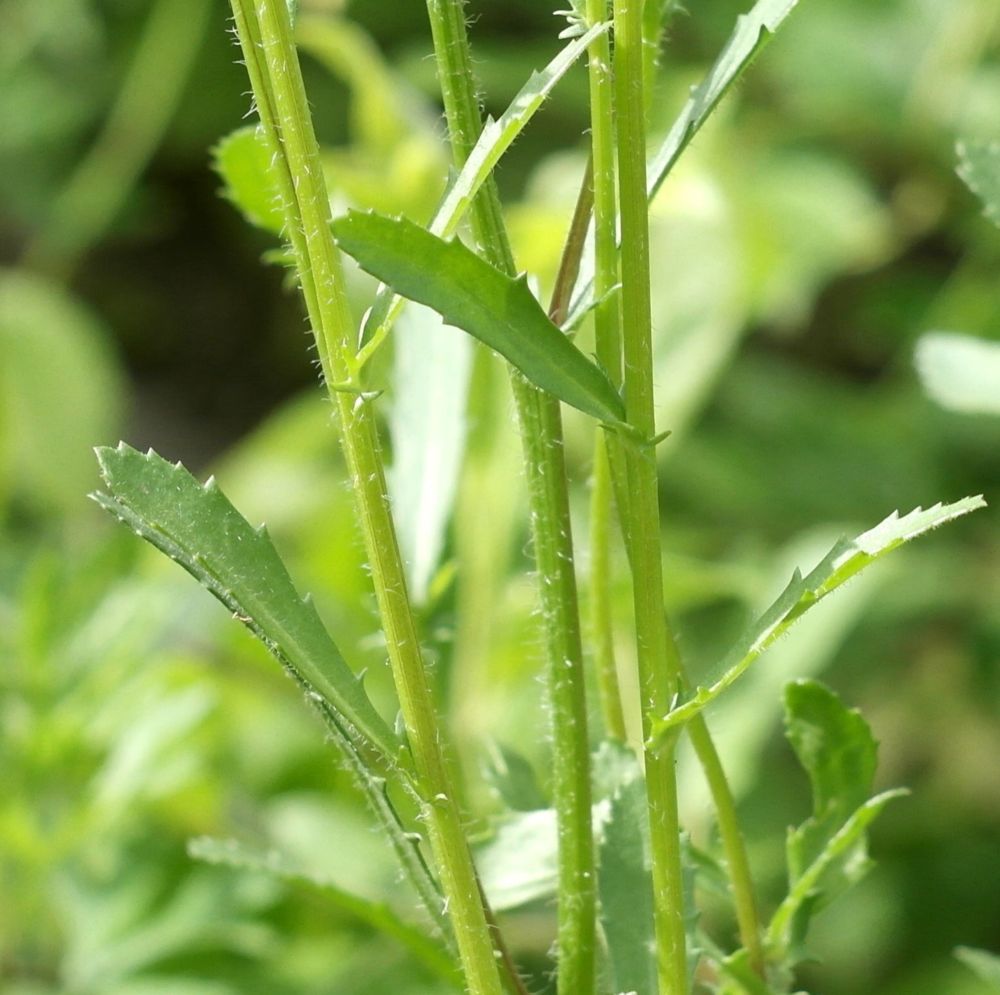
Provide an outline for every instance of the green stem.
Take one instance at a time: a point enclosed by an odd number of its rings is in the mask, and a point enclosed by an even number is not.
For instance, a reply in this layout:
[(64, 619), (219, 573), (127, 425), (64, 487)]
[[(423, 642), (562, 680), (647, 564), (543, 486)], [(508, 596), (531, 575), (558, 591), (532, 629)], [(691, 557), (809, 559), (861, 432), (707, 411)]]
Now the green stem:
[[(595, 947), (596, 897), (595, 856), (591, 820), (590, 765), (580, 626), (559, 401), (531, 386), (518, 372), (510, 372), (525, 456), (534, 551), (539, 578), (552, 707), (554, 790), (559, 837), (558, 938), (559, 959), (557, 988), (560, 995), (592, 995), (596, 984)], [(455, 163), (460, 169), (480, 134), (482, 123), (466, 29), (463, 0), (427, 0), (441, 85)], [(495, 184), (491, 178), (478, 194), (472, 209), (473, 229), (484, 256), (495, 266), (513, 276), (515, 268)]]
[[(643, 87), (642, 3), (638, 0), (614, 0), (615, 42), (614, 60), (621, 227), (622, 320), (624, 355), (624, 382), (627, 421), (647, 441), (655, 435), (653, 387)], [(625, 445), (630, 504), (628, 509), (638, 658), (644, 739), (656, 716), (668, 705), (680, 684), (680, 657), (667, 624), (663, 595), (657, 477), (654, 449), (651, 442)], [(659, 987), (661, 995), (686, 995), (687, 981), (681, 853), (673, 739), (660, 750), (646, 750), (646, 785), (649, 808)]]
[(26, 251), (25, 264), (55, 272), (67, 280), (85, 249), (96, 240), (113, 221), (171, 121), (202, 40), (212, 6), (203, 0), (160, 0), (150, 11), (132, 61), (99, 135), (56, 198), (47, 222)]
[[(358, 396), (330, 390), (341, 420), (341, 441), (351, 476), (396, 687), (422, 797), (422, 811), (469, 990), (476, 995), (500, 995), (502, 989), (474, 867), (441, 746), (441, 732), (405, 584), (403, 568), (392, 518), (372, 405)], [(353, 324), (347, 302), (339, 255), (330, 232), (329, 204), (285, 0), (232, 0), (234, 15), (264, 130), (278, 166), (274, 169), (285, 200), (286, 221), (327, 385), (350, 379)]]

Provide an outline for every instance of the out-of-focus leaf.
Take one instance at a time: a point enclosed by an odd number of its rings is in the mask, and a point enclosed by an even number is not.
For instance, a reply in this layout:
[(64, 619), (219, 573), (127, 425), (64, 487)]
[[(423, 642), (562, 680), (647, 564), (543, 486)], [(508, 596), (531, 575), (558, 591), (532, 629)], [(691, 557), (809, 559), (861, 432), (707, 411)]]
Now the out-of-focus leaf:
[(299, 595), (265, 529), (251, 527), (210, 479), (204, 487), (179, 464), (173, 466), (151, 451), (144, 455), (121, 443), (117, 449), (102, 448), (97, 451), (103, 478), (111, 494), (94, 494), (96, 501), (189, 572), (259, 638), (285, 667), (312, 695), (318, 695), (339, 718), (347, 734), (357, 737), (361, 754), (373, 752), (384, 765), (392, 767), (400, 744), (368, 698), (358, 677), (352, 672), (325, 629), (311, 601)]
[(92, 446), (115, 432), (124, 388), (103, 327), (59, 285), (23, 272), (0, 272), (0, 500), (11, 494), (23, 496), (38, 508), (53, 512), (74, 509), (93, 482)]
[(657, 987), (652, 883), (647, 853), (648, 815), (644, 784), (639, 776), (622, 786), (610, 801), (610, 813), (600, 848), (598, 880), (602, 926), (607, 942), (611, 973), (615, 992), (633, 992), (637, 995), (655, 995)]
[(877, 745), (861, 713), (844, 706), (833, 692), (815, 680), (790, 683), (785, 693), (786, 733), (811, 782), (813, 791), (813, 815), (799, 827), (789, 832), (787, 843), (789, 894), (775, 913), (766, 933), (771, 954), (779, 961), (802, 959), (809, 919), (864, 875), (872, 865), (867, 854), (866, 830), (890, 800), (908, 793), (901, 788), (869, 798), (875, 773)]
[(983, 950), (966, 947), (958, 947), (955, 951), (955, 956), (968, 967), (996, 992), (1000, 994), (1000, 955)]
[(708, 687), (699, 687), (691, 697), (673, 709), (652, 730), (652, 740), (657, 740), (678, 724), (688, 721), (734, 683), (757, 658), (808, 610), (859, 572), (884, 555), (911, 540), (941, 525), (985, 506), (983, 498), (976, 495), (948, 505), (938, 504), (927, 510), (919, 508), (901, 518), (895, 513), (873, 528), (852, 540), (845, 539), (838, 543), (813, 571), (803, 578), (797, 571), (783, 593), (727, 655), (721, 668), (722, 676)]
[(413, 303), (404, 311), (394, 349), (394, 401), (389, 421), (393, 455), (389, 484), (399, 541), (406, 565), (410, 594), (418, 605), (426, 601), (431, 580), (440, 562), (446, 530), (451, 517), (464, 450), (466, 431), (465, 414), (473, 346), (469, 339), (444, 326), (439, 316), (428, 308)]
[(220, 839), (209, 837), (199, 837), (189, 841), (188, 853), (193, 857), (211, 864), (220, 864), (239, 869), (262, 872), (282, 878), (303, 880), (323, 888), (327, 896), (340, 908), (361, 922), (399, 942), (421, 963), (435, 974), (458, 988), (462, 984), (454, 962), (447, 952), (424, 933), (404, 920), (389, 906), (354, 894), (338, 886), (332, 878), (300, 865), (276, 849), (264, 850), (234, 839)]
[(231, 201), (250, 223), (276, 234), (280, 235), (285, 224), (277, 187), (270, 174), (271, 158), (258, 126), (247, 126), (236, 130), (222, 139), (212, 150), (213, 166), (224, 182), (223, 195)]
[(915, 364), (925, 391), (939, 405), (950, 410), (971, 414), (1000, 415), (1000, 342), (992, 342), (957, 333), (933, 332), (924, 335), (918, 340), (915, 355)]
[(551, 805), (538, 782), (536, 773), (530, 762), (518, 752), (502, 745), (496, 745), (491, 749), (489, 761), (484, 770), (484, 778), (510, 810), (528, 812), (546, 808)]
[[(499, 119), (488, 118), (475, 145), (437, 210), (429, 226), (431, 233), (447, 239), (454, 234), (476, 195), (504, 155), (556, 85), (596, 36), (608, 29), (609, 24), (603, 23), (593, 27), (571, 42), (541, 72), (534, 72)], [(382, 287), (365, 323), (362, 334), (363, 343), (393, 322), (401, 304), (388, 287)]]
[(494, 837), (477, 851), (476, 860), (484, 890), (494, 911), (512, 909), (555, 894), (558, 874), (556, 814), (553, 808), (547, 808), (509, 816), (500, 824)]
[(995, 225), (1000, 226), (1000, 140), (995, 139), (990, 141), (966, 141), (958, 143), (957, 152), (959, 161), (958, 174), (973, 193), (977, 195), (983, 203), (984, 213)]
[(532, 294), (525, 277), (509, 278), (456, 240), (445, 241), (405, 219), (396, 220), (352, 211), (332, 224), (340, 247), (357, 259), (361, 266), (404, 296), (435, 309), (448, 324), (462, 329), (503, 355), (535, 385), (601, 421), (618, 422), (625, 416), (622, 400), (602, 370), (580, 352), (550, 319)]

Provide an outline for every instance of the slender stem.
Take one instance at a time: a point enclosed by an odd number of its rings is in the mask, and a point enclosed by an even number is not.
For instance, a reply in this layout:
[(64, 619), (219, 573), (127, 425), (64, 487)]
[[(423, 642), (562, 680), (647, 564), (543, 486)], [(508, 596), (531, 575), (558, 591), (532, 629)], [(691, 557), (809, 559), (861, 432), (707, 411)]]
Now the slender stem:
[[(476, 876), (441, 745), (441, 733), (405, 585), (403, 569), (391, 513), (372, 406), (361, 397), (330, 390), (341, 419), (343, 449), (351, 475), (396, 686), (423, 799), (422, 811), (469, 989), (475, 995), (500, 995), (502, 989)], [(349, 377), (353, 324), (347, 302), (339, 255), (330, 232), (329, 202), (284, 0), (231, 0), (264, 131), (278, 165), (275, 171), (285, 199), (286, 223), (328, 387)]]
[(173, 117), (213, 8), (203, 0), (159, 0), (150, 11), (134, 56), (101, 131), (55, 199), (46, 223), (25, 252), (25, 264), (57, 272), (64, 279), (68, 279), (85, 249), (97, 239), (114, 220)]
[[(628, 422), (648, 441), (655, 435), (653, 388), (643, 89), (642, 0), (615, 0), (615, 45), (614, 60), (622, 246), (621, 255), (625, 401)], [(656, 715), (668, 704), (679, 686), (680, 660), (675, 641), (668, 629), (663, 598), (657, 475), (652, 443), (625, 445), (630, 498), (630, 536), (637, 645), (644, 738)], [(646, 785), (649, 808), (659, 988), (661, 995), (685, 995), (687, 987), (683, 892), (674, 749), (675, 740), (656, 751), (646, 750)]]
[[(557, 988), (560, 995), (592, 995), (596, 985), (595, 933), (596, 911), (595, 855), (591, 821), (590, 765), (580, 626), (559, 401), (531, 386), (520, 374), (512, 371), (511, 378), (525, 456), (534, 551), (539, 578), (552, 707), (554, 790), (559, 839), (558, 926), (559, 959)], [(483, 128), (466, 29), (463, 0), (427, 0), (444, 103), (456, 166), (462, 166)], [(515, 268), (496, 189), (491, 177), (478, 194), (472, 208), (473, 229), (484, 256), (498, 268), (513, 275)]]

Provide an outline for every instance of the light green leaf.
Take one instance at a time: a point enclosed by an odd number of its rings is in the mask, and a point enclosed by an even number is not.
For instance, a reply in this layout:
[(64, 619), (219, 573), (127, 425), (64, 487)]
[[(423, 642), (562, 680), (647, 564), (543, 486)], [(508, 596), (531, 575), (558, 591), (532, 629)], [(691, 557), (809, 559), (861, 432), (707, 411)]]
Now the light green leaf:
[(810, 918), (863, 876), (872, 865), (867, 855), (866, 830), (890, 799), (906, 794), (905, 790), (889, 791), (870, 799), (877, 758), (877, 745), (869, 727), (858, 711), (847, 708), (830, 689), (812, 680), (789, 683), (785, 692), (785, 732), (811, 782), (813, 794), (813, 815), (800, 826), (788, 833), (787, 847), (790, 894), (777, 910), (768, 930), (768, 942), (778, 959), (801, 959)]
[(806, 612), (833, 591), (881, 557), (909, 541), (941, 525), (985, 506), (983, 498), (976, 495), (948, 505), (938, 504), (927, 510), (919, 508), (900, 518), (896, 512), (877, 526), (852, 540), (840, 540), (813, 571), (803, 578), (797, 570), (785, 590), (774, 603), (750, 628), (722, 662), (720, 677), (708, 687), (701, 687), (654, 725), (651, 740), (659, 741), (670, 729), (691, 719), (735, 682), (762, 653), (777, 640)]
[(211, 864), (264, 873), (282, 878), (303, 880), (322, 888), (335, 905), (359, 921), (400, 943), (417, 960), (439, 977), (460, 988), (461, 980), (454, 961), (444, 949), (424, 933), (404, 920), (389, 906), (354, 894), (338, 886), (332, 878), (303, 867), (276, 849), (262, 849), (234, 839), (221, 839), (204, 836), (189, 840), (188, 852), (191, 857)]
[(1000, 342), (987, 341), (963, 334), (943, 332), (932, 332), (921, 336), (916, 345), (915, 364), (925, 391), (936, 403), (949, 410), (971, 414), (1000, 415)]
[(151, 451), (144, 455), (122, 443), (118, 448), (101, 448), (97, 452), (103, 478), (111, 494), (94, 494), (96, 501), (189, 572), (260, 639), (297, 681), (332, 710), (348, 738), (358, 741), (360, 751), (385, 767), (393, 767), (401, 745), (371, 703), (358, 677), (352, 672), (325, 629), (310, 599), (300, 597), (265, 529), (251, 527), (210, 479), (204, 487), (179, 464), (172, 465)]
[(411, 303), (402, 317), (394, 351), (394, 397), (389, 423), (394, 459), (388, 480), (399, 541), (406, 565), (409, 591), (415, 603), (425, 603), (432, 577), (439, 564), (455, 497), (466, 437), (465, 413), (472, 356), (472, 341), (445, 327), (434, 310)]
[(1000, 956), (984, 950), (966, 947), (958, 947), (955, 951), (955, 956), (975, 973), (996, 992), (1000, 994)]
[(283, 234), (284, 216), (277, 187), (270, 174), (271, 157), (259, 128), (255, 126), (247, 126), (236, 130), (225, 137), (212, 149), (213, 166), (224, 182), (223, 193), (250, 223), (278, 235)]
[[(694, 89), (660, 147), (647, 166), (647, 187), (650, 200), (656, 195), (675, 164), (724, 96), (765, 46), (781, 24), (797, 5), (798, 0), (759, 0), (747, 14), (739, 16), (734, 29), (708, 73)], [(592, 280), (593, 259), (588, 256), (582, 267), (577, 292), (565, 327), (575, 327), (593, 305)]]
[(611, 974), (615, 992), (633, 992), (637, 995), (654, 995), (658, 991), (656, 966), (652, 884), (647, 853), (648, 814), (643, 779), (637, 776), (620, 788), (610, 801), (610, 813), (599, 850), (598, 882), (602, 925), (607, 942)]
[(960, 142), (957, 147), (959, 161), (958, 174), (966, 184), (983, 202), (985, 215), (995, 224), (1000, 226), (1000, 140), (988, 141), (970, 141)]
[[(593, 27), (572, 41), (540, 72), (534, 72), (498, 120), (488, 118), (474, 147), (458, 175), (448, 189), (429, 226), (430, 231), (443, 239), (454, 235), (477, 194), (500, 160), (566, 72), (585, 51), (590, 42), (610, 26), (605, 22)], [(388, 287), (382, 287), (366, 320), (362, 332), (362, 343), (386, 332), (399, 312), (401, 301)]]
[(394, 288), (399, 294), (435, 309), (448, 324), (462, 329), (503, 355), (536, 386), (604, 422), (619, 422), (624, 416), (623, 402), (603, 371), (583, 355), (549, 319), (529, 288), (525, 277), (509, 278), (456, 240), (447, 242), (405, 219), (396, 220), (352, 211), (332, 224), (340, 247), (356, 258), (363, 268)]

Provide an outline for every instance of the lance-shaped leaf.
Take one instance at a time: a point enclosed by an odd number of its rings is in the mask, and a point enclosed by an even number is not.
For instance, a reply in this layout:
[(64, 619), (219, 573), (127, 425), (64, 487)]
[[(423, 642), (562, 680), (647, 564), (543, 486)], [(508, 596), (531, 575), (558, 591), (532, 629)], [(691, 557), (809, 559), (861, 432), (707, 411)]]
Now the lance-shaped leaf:
[(692, 696), (671, 710), (652, 730), (651, 741), (656, 744), (672, 728), (691, 719), (735, 682), (760, 655), (779, 638), (808, 610), (859, 572), (881, 557), (909, 541), (941, 525), (985, 506), (983, 496), (975, 496), (947, 505), (938, 504), (926, 510), (919, 508), (902, 517), (894, 513), (877, 526), (851, 540), (840, 540), (813, 571), (804, 577), (796, 571), (785, 590), (768, 610), (750, 628), (724, 659), (720, 677), (710, 685), (699, 687)]
[[(443, 238), (454, 235), (477, 194), (500, 160), (566, 72), (586, 50), (592, 40), (608, 29), (610, 23), (604, 22), (591, 28), (568, 44), (542, 71), (534, 72), (499, 119), (488, 118), (476, 143), (459, 173), (448, 189), (429, 226), (430, 232)], [(378, 332), (384, 334), (400, 312), (401, 300), (388, 286), (382, 286), (367, 317), (362, 331), (362, 343), (369, 341)]]
[(985, 215), (995, 224), (1000, 226), (1000, 140), (988, 141), (972, 141), (960, 142), (956, 148), (959, 160), (958, 173), (966, 184), (982, 201)]
[(891, 799), (907, 794), (902, 788), (871, 797), (877, 757), (877, 744), (860, 712), (847, 708), (833, 692), (817, 681), (806, 680), (787, 685), (785, 695), (786, 734), (812, 783), (813, 813), (801, 826), (789, 832), (787, 843), (789, 893), (776, 912), (768, 928), (767, 939), (771, 954), (778, 960), (800, 961), (805, 955), (804, 946), (810, 918), (867, 873), (872, 865), (867, 853), (866, 830)]
[(445, 241), (408, 220), (351, 212), (332, 223), (340, 248), (356, 258), (361, 266), (405, 297), (435, 309), (448, 324), (464, 330), (505, 357), (536, 386), (603, 422), (619, 422), (625, 417), (622, 400), (602, 370), (579, 351), (547, 315), (530, 290), (525, 277), (510, 278), (486, 262), (457, 240)]
[(344, 889), (328, 876), (319, 874), (307, 867), (298, 865), (294, 860), (277, 850), (259, 847), (237, 840), (202, 836), (190, 840), (187, 847), (189, 856), (210, 864), (263, 873), (283, 879), (302, 880), (324, 889), (326, 897), (337, 907), (359, 922), (401, 944), (417, 960), (437, 976), (459, 989), (463, 986), (454, 961), (446, 950), (420, 930), (404, 920), (388, 905), (352, 893)]
[[(647, 165), (647, 187), (650, 200), (655, 196), (677, 161), (726, 94), (768, 42), (781, 24), (797, 5), (798, 0), (759, 0), (747, 14), (739, 16), (734, 29), (708, 73), (694, 89), (660, 147)], [(593, 257), (589, 254), (581, 266), (578, 288), (566, 325), (567, 329), (575, 327), (593, 305)]]
[(96, 493), (93, 499), (189, 572), (251, 630), (302, 685), (328, 705), (362, 754), (378, 761), (384, 767), (393, 767), (401, 745), (369, 699), (359, 678), (352, 672), (323, 625), (310, 599), (299, 596), (265, 528), (253, 528), (225, 497), (212, 478), (203, 486), (179, 464), (170, 464), (151, 451), (144, 455), (122, 443), (116, 448), (97, 449), (102, 475), (110, 494)]

